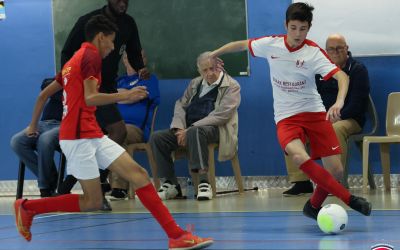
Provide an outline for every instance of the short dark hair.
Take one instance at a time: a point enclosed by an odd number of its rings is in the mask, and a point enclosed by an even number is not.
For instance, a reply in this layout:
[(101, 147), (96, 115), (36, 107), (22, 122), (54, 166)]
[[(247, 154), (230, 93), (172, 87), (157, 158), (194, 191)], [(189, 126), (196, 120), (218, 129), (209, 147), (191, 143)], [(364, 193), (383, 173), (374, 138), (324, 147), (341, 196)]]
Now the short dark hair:
[(307, 21), (310, 27), (311, 27), (312, 19), (313, 19), (313, 15), (312, 11), (315, 10), (313, 6), (309, 4), (300, 2), (296, 2), (298, 3), (294, 3), (289, 6), (286, 12), (286, 23), (287, 25), (289, 21), (294, 20), (303, 21), (301, 22)]
[(118, 31), (118, 29), (115, 23), (110, 20), (110, 19), (103, 15), (96, 15), (92, 17), (91, 17), (85, 26), (85, 35), (86, 41), (93, 41), (93, 40), (98, 33), (102, 32), (106, 35), (110, 35)]

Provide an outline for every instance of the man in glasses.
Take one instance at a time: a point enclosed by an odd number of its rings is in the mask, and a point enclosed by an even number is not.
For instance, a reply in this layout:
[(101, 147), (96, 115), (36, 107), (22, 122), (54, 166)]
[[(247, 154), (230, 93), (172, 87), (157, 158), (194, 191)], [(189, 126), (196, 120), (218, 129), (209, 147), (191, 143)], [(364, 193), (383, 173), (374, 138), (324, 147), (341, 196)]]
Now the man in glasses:
[[(326, 51), (331, 60), (348, 75), (350, 79), (348, 93), (346, 97), (344, 105), (341, 111), (341, 116), (333, 121), (333, 127), (340, 144), (342, 150), (341, 157), (341, 161), (344, 167), (346, 162), (347, 152), (347, 141), (350, 135), (360, 133), (365, 122), (365, 114), (367, 107), (370, 89), (368, 72), (365, 66), (361, 63), (353, 59), (351, 53), (344, 37), (339, 34), (331, 34), (326, 41)], [(285, 155), (285, 160), (288, 173), (289, 179), (294, 185), (283, 193), (284, 196), (296, 196), (313, 192), (313, 186), (308, 177), (303, 172), (296, 168), (289, 158)], [(325, 82), (320, 75), (316, 75), (316, 81), (317, 87), (323, 101), (323, 103), (327, 110), (335, 103), (338, 91), (338, 82), (333, 78)]]

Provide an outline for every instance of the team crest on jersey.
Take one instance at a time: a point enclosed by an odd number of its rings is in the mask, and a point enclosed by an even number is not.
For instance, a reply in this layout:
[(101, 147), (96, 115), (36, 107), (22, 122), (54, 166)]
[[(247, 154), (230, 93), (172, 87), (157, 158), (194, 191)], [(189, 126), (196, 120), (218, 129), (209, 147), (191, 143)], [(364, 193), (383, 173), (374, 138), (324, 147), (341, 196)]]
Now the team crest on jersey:
[(72, 68), (70, 65), (69, 67), (67, 67), (63, 69), (62, 70), (62, 74), (63, 76), (69, 74)]
[(297, 60), (296, 63), (296, 67), (299, 68), (303, 68), (305, 61), (303, 60)]

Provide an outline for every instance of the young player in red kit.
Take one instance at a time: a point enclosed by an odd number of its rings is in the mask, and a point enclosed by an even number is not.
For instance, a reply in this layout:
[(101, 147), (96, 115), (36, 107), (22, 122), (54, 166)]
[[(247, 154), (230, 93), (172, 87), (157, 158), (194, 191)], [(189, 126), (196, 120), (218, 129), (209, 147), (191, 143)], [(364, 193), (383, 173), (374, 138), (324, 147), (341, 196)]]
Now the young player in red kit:
[(134, 183), (136, 192), (143, 205), (149, 210), (167, 234), (169, 239), (169, 249), (199, 249), (207, 247), (213, 243), (212, 238), (200, 238), (180, 228), (160, 199), (145, 170), (135, 162), (123, 148), (103, 134), (96, 120), (95, 115), (96, 106), (109, 104), (124, 101), (139, 101), (147, 97), (146, 87), (138, 87), (119, 93), (107, 94), (97, 92), (101, 82), (101, 62), (114, 48), (114, 40), (117, 29), (114, 23), (102, 15), (98, 15), (91, 18), (85, 27), (86, 41), (68, 62), (64, 66), (61, 72), (57, 75), (56, 80), (41, 92), (35, 105), (30, 125), (26, 129), (26, 135), (36, 134), (38, 120), (42, 109), (48, 97), (63, 88), (63, 117), (60, 129), (60, 146), (67, 159), (67, 172), (79, 180), (83, 190), (84, 195), (70, 194), (34, 200), (19, 199), (14, 204), (16, 223), (19, 232), (26, 240), (30, 241), (32, 236), (30, 230), (33, 218), (37, 214), (56, 212), (74, 212), (98, 210), (102, 205), (102, 194), (99, 177), (99, 169), (109, 169), (128, 181)]
[[(287, 31), (287, 35), (267, 36), (262, 38), (231, 42), (212, 52), (215, 57), (226, 53), (249, 50), (253, 56), (266, 58), (270, 67), (270, 77), (272, 86), (274, 101), (275, 121), (277, 125), (277, 133), (280, 145), (297, 167), (307, 174), (317, 186), (311, 198), (304, 206), (303, 213), (307, 216), (316, 220), (318, 212), (329, 193), (333, 194), (355, 210), (367, 216), (371, 214), (371, 205), (365, 198), (354, 196), (335, 179), (341, 179), (343, 169), (340, 159), (340, 147), (334, 131), (331, 122), (340, 118), (340, 111), (344, 104), (349, 82), (347, 75), (331, 62), (324, 51), (316, 44), (306, 38), (308, 32), (311, 27), (313, 6), (303, 3), (293, 3), (287, 8), (285, 27)], [(315, 79), (315, 74), (320, 74), (326, 80), (333, 77), (338, 81), (339, 90), (335, 104), (326, 112), (316, 86)], [(311, 150), (311, 156), (306, 152), (304, 144), (309, 139)], [(321, 158), (324, 166), (327, 170), (318, 165), (313, 159)]]

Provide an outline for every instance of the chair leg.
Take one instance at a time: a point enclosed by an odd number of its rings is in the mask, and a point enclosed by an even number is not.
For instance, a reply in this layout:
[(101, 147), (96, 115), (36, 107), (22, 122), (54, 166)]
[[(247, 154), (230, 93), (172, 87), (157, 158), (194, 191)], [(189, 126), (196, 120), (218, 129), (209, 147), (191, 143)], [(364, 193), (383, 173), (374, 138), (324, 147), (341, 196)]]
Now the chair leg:
[(347, 146), (347, 148), (346, 161), (343, 167), (343, 176), (341, 181), (344, 187), (349, 188), (348, 179), (348, 171), (350, 162), (351, 154), (350, 155), (351, 149), (351, 142), (353, 141), (347, 141), (348, 148)]
[(210, 182), (212, 189), (214, 199), (216, 196), (216, 185), (215, 168), (214, 150), (214, 147), (210, 146), (209, 147), (209, 154), (208, 165), (209, 169), (208, 171)]
[(235, 178), (238, 188), (240, 194), (244, 192), (243, 182), (242, 179), (240, 167), (238, 156), (237, 152), (234, 157), (231, 161), (232, 166), (235, 177)]
[(369, 152), (369, 142), (364, 140), (363, 143), (362, 163), (363, 169), (363, 193), (367, 193), (368, 172), (368, 168)]
[(376, 186), (374, 178), (372, 171), (372, 169), (370, 165), (368, 165), (368, 182), (370, 186), (371, 189), (376, 189)]
[(381, 143), (380, 146), (380, 154), (381, 160), (382, 170), (384, 181), (384, 186), (386, 190), (390, 190), (391, 186), (390, 179), (390, 144), (388, 143)]
[[(370, 165), (369, 161), (367, 162), (368, 166), (368, 182), (371, 189), (376, 189), (376, 186), (372, 172), (372, 169)], [(363, 149), (362, 151), (363, 146), (362, 142), (357, 142), (356, 144), (360, 151), (361, 156), (363, 153)], [(346, 158), (349, 159), (349, 157)], [(348, 164), (347, 162), (346, 164)]]
[(58, 191), (60, 186), (64, 179), (65, 170), (66, 164), (66, 159), (65, 155), (61, 152), (60, 154), (59, 167), (58, 173), (57, 188), (56, 190)]
[(148, 145), (150, 144), (146, 145), (146, 151), (149, 163), (151, 168), (152, 176), (155, 188), (158, 190), (160, 187), (160, 181), (158, 175), (158, 169), (155, 161), (154, 158), (150, 145)]
[(16, 199), (21, 199), (23, 195), (24, 175), (25, 177), (25, 164), (21, 161), (19, 161), (18, 179), (17, 186)]
[[(135, 199), (135, 189), (132, 182), (129, 182), (128, 185), (128, 198), (131, 199)], [(127, 147), (126, 150), (129, 155), (133, 158), (133, 154), (134, 152), (131, 147)]]

